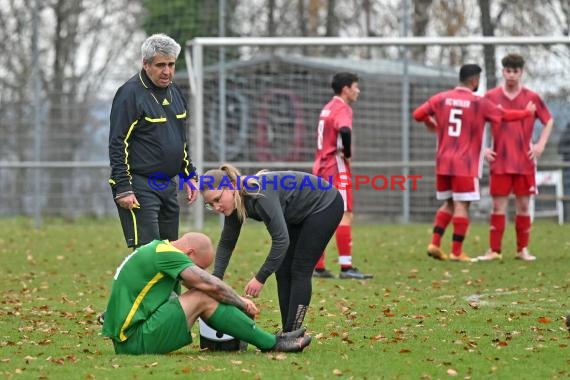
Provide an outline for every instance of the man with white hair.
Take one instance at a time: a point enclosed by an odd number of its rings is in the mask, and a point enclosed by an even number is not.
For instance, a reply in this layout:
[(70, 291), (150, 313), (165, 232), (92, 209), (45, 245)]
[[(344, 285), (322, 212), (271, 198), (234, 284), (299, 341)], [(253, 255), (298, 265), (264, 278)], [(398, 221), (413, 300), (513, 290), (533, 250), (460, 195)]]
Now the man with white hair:
[(134, 248), (141, 246), (155, 239), (167, 239), (174, 240), (178, 238), (179, 212), (176, 177), (181, 174), (186, 178), (194, 178), (185, 182), (188, 202), (193, 203), (198, 195), (196, 170), (191, 161), (186, 130), (186, 125), (188, 114), (186, 101), (180, 90), (173, 82), (175, 63), (181, 49), (180, 45), (173, 39), (163, 34), (156, 34), (147, 38), (141, 46), (142, 69), (118, 89), (113, 101), (110, 119), (109, 152), (111, 171), (109, 181), (116, 204), (127, 246)]

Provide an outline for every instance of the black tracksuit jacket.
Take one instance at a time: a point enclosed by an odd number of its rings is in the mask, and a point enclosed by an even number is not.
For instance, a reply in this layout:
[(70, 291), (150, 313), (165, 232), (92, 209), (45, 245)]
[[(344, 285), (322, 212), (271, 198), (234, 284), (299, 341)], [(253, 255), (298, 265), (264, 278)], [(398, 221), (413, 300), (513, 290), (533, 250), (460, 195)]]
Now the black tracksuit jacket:
[(191, 163), (186, 133), (186, 122), (188, 115), (186, 102), (179, 88), (173, 83), (166, 88), (160, 88), (155, 86), (142, 69), (118, 89), (113, 101), (110, 119), (109, 152), (111, 171), (109, 182), (114, 189), (116, 193), (132, 190), (131, 179), (133, 174), (148, 176), (156, 172), (161, 172), (172, 178), (181, 173), (186, 176), (195, 171), (195, 167)]

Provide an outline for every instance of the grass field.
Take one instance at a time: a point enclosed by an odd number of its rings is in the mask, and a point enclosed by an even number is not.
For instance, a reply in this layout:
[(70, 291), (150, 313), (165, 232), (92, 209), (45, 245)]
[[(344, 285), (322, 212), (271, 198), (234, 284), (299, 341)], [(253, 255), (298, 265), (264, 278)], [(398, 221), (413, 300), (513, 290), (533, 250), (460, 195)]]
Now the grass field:
[[(5, 378), (24, 379), (143, 379), (147, 378), (254, 379), (444, 379), (453, 377), (467, 379), (554, 379), (570, 377), (570, 335), (564, 327), (563, 316), (569, 311), (570, 277), (569, 267), (570, 241), (569, 227), (542, 220), (534, 226), (530, 249), (539, 259), (532, 263), (514, 260), (514, 226), (509, 225), (505, 237), (503, 262), (461, 263), (438, 262), (427, 257), (424, 250), (429, 240), (431, 227), (427, 225), (357, 225), (354, 229), (354, 262), (360, 269), (374, 273), (376, 278), (368, 281), (314, 279), (312, 305), (305, 323), (316, 339), (303, 354), (262, 354), (251, 347), (244, 353), (201, 353), (197, 343), (168, 356), (114, 356), (111, 343), (100, 336), (100, 327), (95, 322), (96, 313), (104, 309), (113, 271), (127, 253), (117, 220), (80, 220), (72, 223), (59, 220), (47, 220), (43, 229), (36, 231), (28, 219), (0, 219), (0, 257), (4, 274), (1, 278), (2, 302), (0, 313), (0, 372)], [(251, 222), (244, 229), (226, 279), (239, 291), (265, 258), (269, 242), (263, 226)], [(274, 280), (272, 276), (258, 301), (261, 308), (259, 325), (273, 332), (280, 328)], [(472, 225), (464, 249), (473, 256), (484, 253), (487, 240), (487, 226)], [(206, 231), (216, 242), (220, 228), (215, 222), (207, 225)], [(336, 252), (332, 244), (327, 261), (330, 269), (335, 269)]]

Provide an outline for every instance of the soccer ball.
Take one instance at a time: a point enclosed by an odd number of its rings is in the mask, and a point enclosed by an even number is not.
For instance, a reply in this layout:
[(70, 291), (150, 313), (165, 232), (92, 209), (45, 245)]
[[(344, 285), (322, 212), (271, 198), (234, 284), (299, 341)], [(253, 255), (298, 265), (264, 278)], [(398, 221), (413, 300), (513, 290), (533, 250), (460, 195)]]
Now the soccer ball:
[(215, 351), (247, 351), (247, 342), (242, 341), (231, 336), (215, 330), (209, 326), (199, 317), (200, 344), (200, 348), (204, 350)]

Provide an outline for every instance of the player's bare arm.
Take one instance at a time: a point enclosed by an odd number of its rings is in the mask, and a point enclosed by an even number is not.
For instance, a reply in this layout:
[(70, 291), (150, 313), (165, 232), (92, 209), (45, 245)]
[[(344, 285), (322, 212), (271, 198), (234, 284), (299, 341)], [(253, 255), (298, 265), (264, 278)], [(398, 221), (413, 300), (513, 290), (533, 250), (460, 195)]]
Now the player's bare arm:
[(202, 291), (219, 302), (235, 306), (248, 313), (248, 306), (240, 296), (228, 285), (218, 278), (210, 274), (197, 266), (192, 266), (185, 269), (180, 275), (183, 282), (184, 286), (190, 289), (193, 288)]
[(546, 124), (543, 129), (539, 138), (536, 144), (533, 144), (529, 152), (529, 159), (536, 159), (540, 158), (544, 150), (553, 128), (554, 124), (554, 120), (551, 118)]

